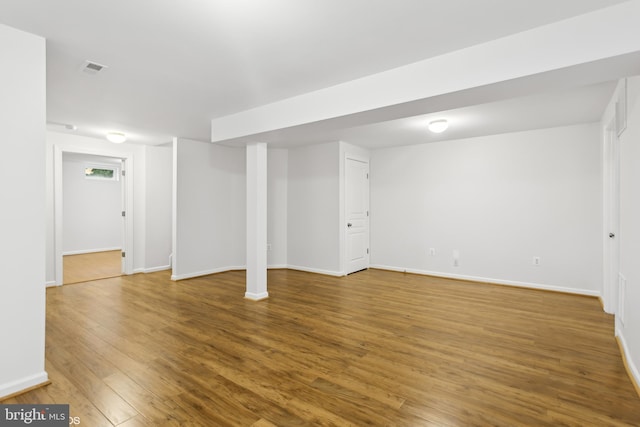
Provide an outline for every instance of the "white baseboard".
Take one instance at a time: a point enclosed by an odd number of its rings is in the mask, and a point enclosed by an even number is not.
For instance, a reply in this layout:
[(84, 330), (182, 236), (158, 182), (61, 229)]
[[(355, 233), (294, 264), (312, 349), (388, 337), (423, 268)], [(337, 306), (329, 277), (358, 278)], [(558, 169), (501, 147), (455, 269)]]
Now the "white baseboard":
[(9, 383), (0, 384), (0, 399), (45, 383), (49, 381), (47, 371), (43, 371), (43, 372), (27, 377), (16, 380)]
[(70, 255), (88, 254), (93, 253), (104, 252), (120, 250), (122, 249), (119, 247), (111, 247), (113, 248), (109, 248), (91, 249), (83, 250), (69, 251), (63, 252), (63, 256)]
[(133, 274), (144, 273), (144, 274), (156, 272), (161, 271), (170, 270), (172, 266), (166, 265), (168, 266), (161, 266), (149, 268), (138, 268), (133, 270)]
[(172, 274), (171, 280), (176, 281), (181, 280), (203, 276), (230, 271), (245, 270), (245, 266), (230, 266), (228, 267), (223, 267), (207, 270), (196, 272), (191, 273), (187, 273), (176, 275)]
[(566, 293), (589, 296), (599, 297), (601, 292), (590, 290), (564, 287), (553, 285), (514, 281), (473, 276), (462, 275), (429, 271), (423, 270), (381, 265), (371, 265), (370, 268), (423, 275), (446, 278), (478, 282), (534, 289)]
[(144, 269), (143, 268), (143, 273), (148, 274), (146, 273), (151, 273), (161, 271), (171, 270), (171, 265), (167, 265), (165, 266), (160, 266)]
[[(171, 276), (171, 280), (175, 281), (192, 278), (229, 271), (246, 270), (246, 266), (236, 266), (224, 267), (208, 270), (197, 272), (174, 275)], [(345, 275), (343, 273), (325, 270), (306, 267), (288, 265), (284, 264), (274, 264), (266, 266), (269, 269), (290, 269), (320, 274), (340, 277)]]
[(622, 331), (618, 331), (617, 336), (618, 341), (620, 345), (623, 354), (622, 356), (632, 381), (633, 381), (636, 389), (640, 394), (640, 372), (634, 361), (630, 352)]
[(313, 273), (326, 275), (340, 277), (344, 276), (343, 272), (332, 271), (307, 267), (291, 265), (287, 265), (286, 268), (293, 270), (295, 270)]
[(268, 298), (269, 295), (268, 292), (256, 293), (245, 292), (245, 298), (248, 299), (255, 301), (259, 301)]
[(48, 287), (53, 287), (57, 286), (57, 285), (56, 281), (49, 281), (45, 283), (45, 286)]

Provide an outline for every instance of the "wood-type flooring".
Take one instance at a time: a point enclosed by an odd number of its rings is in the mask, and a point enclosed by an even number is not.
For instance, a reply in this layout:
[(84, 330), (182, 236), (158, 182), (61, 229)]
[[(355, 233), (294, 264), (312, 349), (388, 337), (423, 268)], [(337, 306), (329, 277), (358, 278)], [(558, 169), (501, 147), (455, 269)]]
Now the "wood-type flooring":
[(374, 270), (370, 270), (339, 278), (287, 270), (272, 270), (268, 272), (270, 298), (257, 302), (244, 299), (244, 271), (229, 272), (172, 283), (168, 272), (120, 277), (47, 289), (46, 368), (53, 383), (2, 403), (69, 403), (71, 416), (83, 426), (365, 426), (640, 426), (640, 400), (626, 372), (613, 332), (613, 318), (603, 312), (596, 298)]
[(63, 284), (71, 284), (106, 278), (116, 277), (121, 275), (122, 267), (122, 257), (120, 249), (112, 251), (108, 251), (71, 255), (65, 255), (63, 258)]

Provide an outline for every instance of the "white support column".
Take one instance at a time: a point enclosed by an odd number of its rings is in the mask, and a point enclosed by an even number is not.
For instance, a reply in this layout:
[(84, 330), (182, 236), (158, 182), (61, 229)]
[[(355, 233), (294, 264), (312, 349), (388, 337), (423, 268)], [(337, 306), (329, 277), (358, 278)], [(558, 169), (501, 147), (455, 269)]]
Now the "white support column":
[(252, 143), (247, 145), (246, 152), (247, 203), (246, 204), (247, 234), (246, 251), (247, 255), (246, 264), (246, 289), (245, 298), (257, 301), (268, 297), (267, 286), (267, 148), (266, 143)]

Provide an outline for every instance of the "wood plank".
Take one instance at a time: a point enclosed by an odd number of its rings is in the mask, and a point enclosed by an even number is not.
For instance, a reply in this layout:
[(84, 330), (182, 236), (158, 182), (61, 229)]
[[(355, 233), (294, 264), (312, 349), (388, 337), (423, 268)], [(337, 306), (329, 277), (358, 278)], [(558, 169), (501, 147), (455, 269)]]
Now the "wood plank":
[(71, 284), (84, 282), (119, 276), (122, 274), (122, 257), (120, 249), (112, 251), (107, 251), (63, 256), (63, 284)]
[(626, 372), (613, 332), (613, 317), (604, 314), (596, 298), (374, 270), (339, 278), (287, 270), (268, 271), (270, 299), (258, 302), (244, 300), (244, 272), (236, 271), (172, 283), (169, 272), (119, 277), (47, 290), (47, 369), (53, 384), (9, 400), (21, 403), (70, 403), (72, 415), (80, 416), (84, 426), (175, 426), (242, 425), (262, 427), (277, 425), (519, 426), (594, 425), (627, 426), (640, 425), (640, 400)]

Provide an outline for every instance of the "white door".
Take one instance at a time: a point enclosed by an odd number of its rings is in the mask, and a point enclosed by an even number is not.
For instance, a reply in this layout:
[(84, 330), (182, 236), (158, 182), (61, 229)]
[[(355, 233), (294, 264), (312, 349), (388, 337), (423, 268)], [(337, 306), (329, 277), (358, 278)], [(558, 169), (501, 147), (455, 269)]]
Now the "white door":
[(348, 274), (368, 268), (369, 264), (369, 166), (368, 162), (351, 158), (346, 158), (345, 167), (345, 173), (346, 241), (346, 273)]
[(615, 130), (615, 122), (613, 119), (606, 132), (605, 157), (606, 161), (605, 184), (605, 216), (605, 255), (603, 300), (605, 312), (615, 314), (619, 303), (618, 299), (619, 271), (619, 254), (620, 250), (619, 239), (619, 217), (620, 199), (619, 142)]

